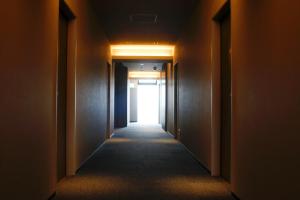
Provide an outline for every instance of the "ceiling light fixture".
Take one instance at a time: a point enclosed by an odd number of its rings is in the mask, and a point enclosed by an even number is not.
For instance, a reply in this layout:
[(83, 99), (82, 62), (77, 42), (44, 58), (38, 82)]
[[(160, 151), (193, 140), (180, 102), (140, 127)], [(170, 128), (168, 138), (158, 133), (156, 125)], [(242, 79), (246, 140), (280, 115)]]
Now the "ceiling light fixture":
[(160, 72), (145, 72), (135, 71), (131, 71), (130, 73), (129, 71), (128, 77), (131, 78), (153, 78), (157, 79), (160, 78)]
[(158, 57), (172, 57), (174, 54), (174, 46), (170, 45), (111, 45), (111, 52), (112, 56), (125, 57), (131, 57), (129, 56), (136, 57), (153, 57), (157, 56)]

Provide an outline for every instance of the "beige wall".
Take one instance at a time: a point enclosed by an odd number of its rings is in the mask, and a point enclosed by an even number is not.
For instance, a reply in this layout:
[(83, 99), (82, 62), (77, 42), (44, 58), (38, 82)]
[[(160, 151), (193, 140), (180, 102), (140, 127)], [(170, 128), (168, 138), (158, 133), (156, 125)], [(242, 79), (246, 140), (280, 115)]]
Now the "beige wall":
[[(231, 190), (244, 200), (283, 199), (294, 199), (298, 196), (297, 191), (300, 162), (298, 158), (300, 154), (299, 144), (300, 140), (299, 134), (300, 110), (300, 81), (299, 77), (300, 27), (299, 21), (300, 17), (298, 10), (300, 3), (291, 0), (283, 1), (274, 1), (232, 0), (232, 87), (233, 91), (232, 164), (232, 177)], [(217, 105), (211, 105), (213, 66), (211, 51), (214, 47), (213, 36), (214, 25), (212, 18), (224, 1), (201, 1), (195, 13), (177, 45), (175, 62), (179, 61), (180, 93), (179, 107), (181, 135), (182, 141), (197, 157), (204, 165), (211, 169), (212, 151), (211, 106)]]
[[(36, 200), (47, 199), (54, 190), (56, 185), (56, 79), (58, 32), (58, 1), (48, 0), (41, 1), (37, 0), (24, 1), (12, 0), (2, 4), (0, 8), (0, 21), (1, 27), (0, 36), (1, 40), (0, 53), (0, 89), (1, 93), (0, 104), (1, 108), (0, 117), (1, 129), (0, 147), (1, 199), (27, 199)], [(76, 86), (77, 92), (76, 100), (77, 110), (76, 137), (78, 149), (75, 156), (76, 160), (76, 167), (104, 140), (106, 121), (106, 62), (110, 60), (108, 53), (108, 43), (98, 26), (95, 16), (90, 11), (86, 1), (72, 1), (72, 6), (76, 11), (78, 30), (77, 36), (78, 41)], [(80, 5), (81, 10), (77, 9)]]

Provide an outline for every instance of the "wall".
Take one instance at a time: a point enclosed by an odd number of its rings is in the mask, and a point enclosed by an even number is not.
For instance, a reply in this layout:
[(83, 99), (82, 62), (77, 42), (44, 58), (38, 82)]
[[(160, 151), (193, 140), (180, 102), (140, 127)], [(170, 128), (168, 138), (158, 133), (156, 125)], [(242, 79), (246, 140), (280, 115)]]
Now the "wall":
[(137, 122), (137, 88), (130, 88), (130, 122)]
[(212, 88), (211, 77), (212, 72), (211, 67), (211, 51), (212, 29), (212, 20), (215, 10), (223, 4), (224, 0), (219, 0), (217, 1), (200, 1), (185, 28), (175, 48), (175, 54), (174, 63), (179, 63), (178, 67), (179, 89), (179, 127), (181, 131), (180, 137), (182, 142), (188, 147), (203, 164), (206, 168), (211, 169), (211, 96), (211, 92)]
[[(232, 175), (231, 188), (234, 193), (243, 200), (284, 199), (293, 199), (298, 196), (297, 191), (300, 162), (298, 158), (300, 151), (298, 145), (300, 141), (299, 132), (300, 95), (299, 62), (300, 26), (299, 21), (300, 15), (298, 11), (300, 3), (291, 0), (285, 1), (271, 1), (232, 0), (232, 110), (233, 114), (232, 125)], [(212, 60), (211, 53), (214, 46), (214, 23), (212, 18), (224, 1), (201, 1), (192, 16), (176, 47), (175, 63), (179, 61), (179, 105), (181, 136), (182, 141), (208, 169), (212, 168), (212, 117), (211, 107), (217, 106), (212, 103), (212, 89), (213, 65), (216, 61)]]
[(69, 2), (70, 7), (72, 7), (76, 15), (77, 42), (76, 83), (76, 147), (77, 151), (75, 154), (76, 159), (75, 164), (77, 169), (81, 165), (92, 152), (105, 140), (107, 125), (107, 83), (108, 81), (107, 62), (111, 62), (109, 46), (109, 43), (100, 26), (98, 18), (92, 7), (86, 1), (80, 0)]
[(129, 105), (130, 112), (129, 110), (130, 116), (130, 122), (137, 122), (138, 120), (138, 88), (137, 90), (138, 84), (138, 79), (130, 79), (129, 83), (130, 83), (135, 87), (130, 88), (130, 107)]
[(297, 198), (299, 189), (300, 147), (299, 149), (300, 137), (299, 133), (300, 111), (300, 70), (299, 66), (300, 60), (299, 54), (300, 50), (300, 22), (299, 1), (288, 0), (284, 1), (276, 0), (271, 2), (267, 0), (256, 1), (246, 0), (232, 0), (232, 34), (233, 100), (233, 165), (232, 190), (244, 200), (258, 200), (269, 199), (276, 200)]
[(58, 1), (30, 1), (31, 3), (23, 1), (12, 0), (3, 2), (0, 8), (0, 20), (1, 26), (0, 36), (1, 40), (0, 53), (0, 85), (1, 91), (0, 106), (1, 136), (0, 143), (1, 161), (0, 165), (1, 187), (0, 191), (2, 199), (44, 199), (54, 190), (56, 179), (56, 152), (55, 148), (56, 140), (55, 128), (56, 85), (57, 49), (58, 21)]
[(167, 105), (166, 103), (167, 111), (166, 109), (167, 121), (166, 123), (167, 127), (167, 131), (175, 135), (175, 131), (174, 110), (174, 72), (173, 64), (171, 63), (165, 63), (166, 75), (166, 86), (167, 92), (166, 90), (166, 95)]
[[(26, 199), (37, 200), (46, 199), (54, 192), (56, 184), (56, 79), (58, 32), (58, 1), (48, 0), (42, 1), (34, 0), (24, 1), (12, 0), (1, 3), (0, 12), (0, 22), (2, 26), (0, 34), (1, 41), (0, 52), (0, 84), (1, 96), (0, 101), (1, 111), (0, 115), (1, 131), (0, 147), (1, 199)], [(77, 166), (104, 140), (106, 113), (104, 89), (105, 80), (103, 75), (106, 68), (106, 61), (109, 60), (107, 42), (99, 29), (94, 34), (90, 33), (95, 30), (96, 20), (90, 23), (86, 22), (96, 16), (86, 14), (88, 9), (85, 1), (72, 1), (72, 5), (81, 8), (76, 11), (78, 22), (78, 28), (83, 30), (78, 32), (78, 38), (77, 83), (77, 137), (78, 151), (76, 155), (76, 162)]]

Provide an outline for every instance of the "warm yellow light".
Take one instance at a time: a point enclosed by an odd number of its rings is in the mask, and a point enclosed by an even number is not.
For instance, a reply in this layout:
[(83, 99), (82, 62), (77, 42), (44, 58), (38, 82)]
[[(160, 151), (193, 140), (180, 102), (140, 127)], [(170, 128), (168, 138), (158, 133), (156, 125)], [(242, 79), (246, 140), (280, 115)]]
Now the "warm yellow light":
[(160, 78), (160, 72), (143, 72), (135, 71), (131, 71), (130, 73), (129, 71), (128, 77), (131, 78), (149, 78), (156, 79)]
[(139, 57), (139, 56), (148, 57), (146, 56), (152, 57), (156, 56), (161, 57), (172, 57), (174, 53), (174, 46), (168, 45), (112, 45), (111, 48), (111, 52), (112, 56), (123, 56), (127, 57), (130, 56)]

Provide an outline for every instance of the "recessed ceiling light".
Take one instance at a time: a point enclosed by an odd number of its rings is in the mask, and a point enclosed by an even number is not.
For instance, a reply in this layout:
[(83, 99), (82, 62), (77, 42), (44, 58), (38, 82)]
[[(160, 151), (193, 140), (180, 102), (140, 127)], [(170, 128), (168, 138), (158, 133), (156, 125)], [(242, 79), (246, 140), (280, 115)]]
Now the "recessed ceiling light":
[(142, 64), (139, 65), (144, 66), (143, 62)]
[(111, 45), (111, 53), (114, 58), (114, 56), (121, 57), (140, 57), (138, 56), (147, 57), (172, 57), (174, 54), (174, 46), (168, 45)]

